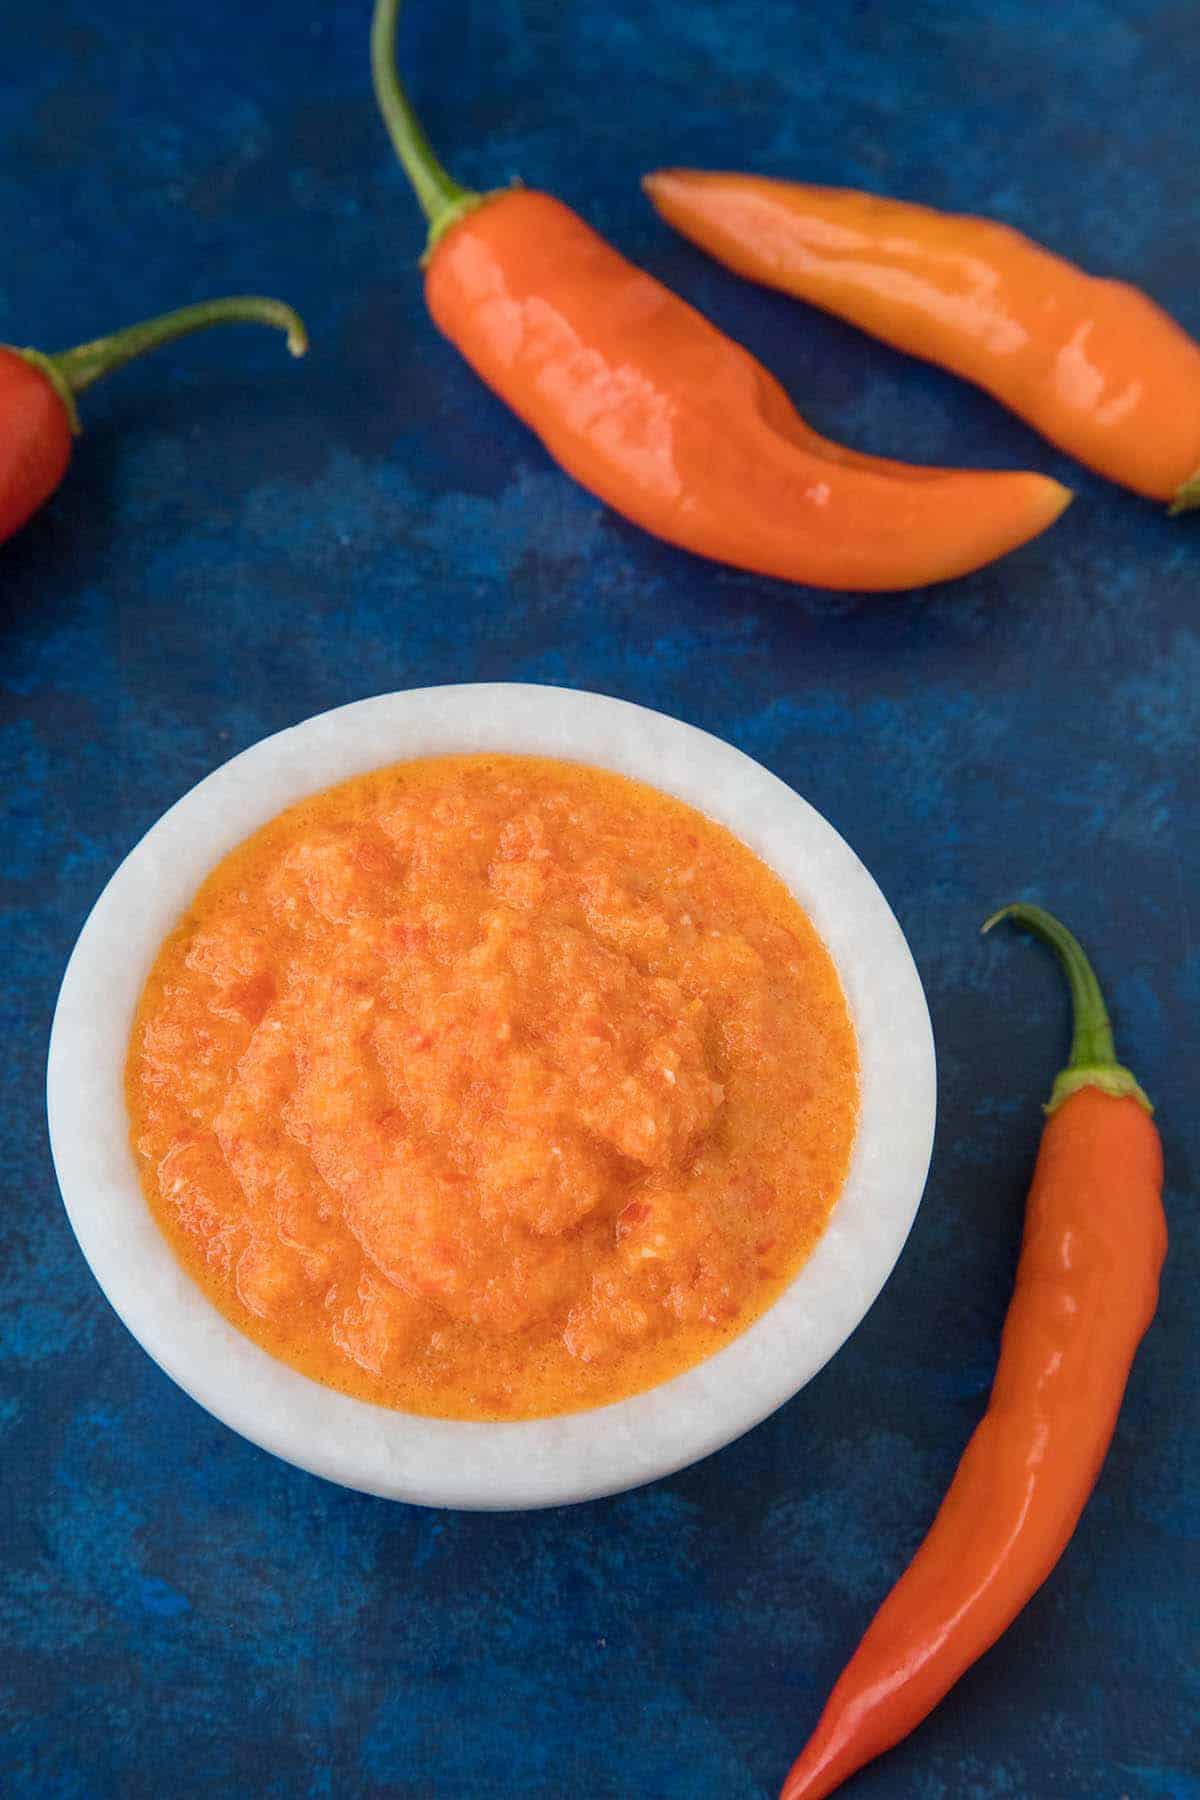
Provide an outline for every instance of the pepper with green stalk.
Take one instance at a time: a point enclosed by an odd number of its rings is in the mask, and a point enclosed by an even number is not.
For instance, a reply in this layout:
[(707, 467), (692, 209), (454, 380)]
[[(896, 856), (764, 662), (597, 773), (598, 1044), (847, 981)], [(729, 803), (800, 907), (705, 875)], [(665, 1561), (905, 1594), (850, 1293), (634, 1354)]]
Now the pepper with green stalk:
[(1065, 974), (1074, 1013), (1070, 1056), (1053, 1085), (1027, 1207), (1022, 1248), (991, 1395), (928, 1534), (873, 1620), (829, 1697), (817, 1726), (784, 1783), (781, 1800), (824, 1800), (853, 1773), (913, 1731), (969, 1667), (993, 1644), (1051, 1572), (1066, 1548), (1108, 1451), (1135, 1352), (1154, 1315), (1168, 1234), (1162, 1204), (1163, 1154), (1150, 1103), (1131, 1071), (1118, 1062), (1104, 997), (1087, 957), (1067, 928), (1041, 907), (1020, 902), (1000, 909), (983, 928), (1008, 920), (1046, 942)]

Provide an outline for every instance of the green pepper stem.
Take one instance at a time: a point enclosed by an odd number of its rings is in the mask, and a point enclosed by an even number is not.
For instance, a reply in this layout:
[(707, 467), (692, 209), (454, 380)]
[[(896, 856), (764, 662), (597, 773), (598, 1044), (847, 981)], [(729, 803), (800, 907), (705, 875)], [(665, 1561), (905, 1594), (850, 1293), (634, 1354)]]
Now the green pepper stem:
[(1112, 1030), (1105, 1002), (1093, 969), (1077, 939), (1056, 918), (1040, 906), (1016, 902), (1002, 908), (988, 918), (981, 929), (986, 932), (1003, 919), (1023, 926), (1053, 949), (1067, 978), (1072, 1003), (1073, 1031), (1069, 1060), (1056, 1079), (1046, 1111), (1053, 1112), (1080, 1087), (1093, 1085), (1114, 1096), (1132, 1096), (1152, 1112), (1151, 1103), (1130, 1071), (1117, 1062)]
[(33, 348), (22, 348), (16, 353), (43, 374), (58, 394), (75, 434), (81, 430), (74, 398), (97, 381), (137, 357), (175, 339), (209, 327), (230, 322), (251, 322), (269, 325), (285, 331), (290, 354), (297, 357), (304, 355), (309, 344), (303, 321), (291, 307), (269, 297), (241, 295), (198, 303), (166, 313), (59, 353), (49, 354)]
[(153, 318), (45, 358), (71, 395), (77, 395), (100, 379), (135, 358), (166, 343), (202, 329), (229, 322), (255, 322), (277, 327), (287, 333), (288, 348), (294, 356), (302, 356), (307, 348), (306, 330), (296, 311), (276, 300), (260, 296), (234, 296), (187, 306)]
[(1168, 510), (1170, 516), (1177, 516), (1200, 508), (1200, 468), (1177, 489)]
[(429, 142), (397, 75), (395, 42), (400, 0), (376, 0), (371, 29), (371, 61), (373, 82), (378, 105), (397, 154), (430, 226), (425, 254), (427, 258), (446, 231), (464, 215), (482, 203), (487, 196), (459, 185), (442, 165)]

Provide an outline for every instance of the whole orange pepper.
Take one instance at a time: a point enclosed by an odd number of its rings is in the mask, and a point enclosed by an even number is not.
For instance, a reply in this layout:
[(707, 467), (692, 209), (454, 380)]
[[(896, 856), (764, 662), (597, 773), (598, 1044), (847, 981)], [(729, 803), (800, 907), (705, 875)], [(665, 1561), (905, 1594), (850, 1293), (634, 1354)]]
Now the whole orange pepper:
[(927, 469), (860, 455), (830, 443), (806, 426), (775, 379), (748, 353), (657, 281), (635, 268), (559, 200), (518, 187), (484, 196), (461, 188), (438, 163), (397, 80), (393, 58), (397, 0), (377, 0), (372, 37), (373, 74), (381, 113), (430, 224), (425, 293), (433, 319), (480, 375), (538, 435), (552, 456), (581, 484), (640, 527), (679, 546), (743, 569), (827, 588), (908, 589), (974, 570), (1045, 530), (1071, 499), (1065, 487), (1034, 473)]
[(732, 173), (671, 169), (648, 175), (643, 184), (655, 208), (676, 229), (741, 275), (813, 303), (907, 353), (931, 361), (975, 383), (1083, 464), (1142, 495), (1171, 502), (1176, 513), (1200, 506), (1200, 347), (1144, 293), (1120, 281), (1096, 278), (1000, 223), (857, 192)]
[(991, 1396), (928, 1535), (879, 1611), (829, 1697), (818, 1726), (784, 1783), (781, 1800), (818, 1800), (915, 1728), (1009, 1624), (1059, 1561), (1092, 1489), (1111, 1440), (1134, 1354), (1154, 1315), (1166, 1242), (1160, 1141), (1146, 1096), (1130, 1072), (1118, 1065), (1104, 1000), (1083, 951), (1065, 927), (1040, 907), (1013, 904), (987, 922), (1009, 917), (1049, 942), (1065, 968), (1073, 1000), (1074, 1034), (1069, 1062), (1054, 1085), (1029, 1199), (1021, 1255)]

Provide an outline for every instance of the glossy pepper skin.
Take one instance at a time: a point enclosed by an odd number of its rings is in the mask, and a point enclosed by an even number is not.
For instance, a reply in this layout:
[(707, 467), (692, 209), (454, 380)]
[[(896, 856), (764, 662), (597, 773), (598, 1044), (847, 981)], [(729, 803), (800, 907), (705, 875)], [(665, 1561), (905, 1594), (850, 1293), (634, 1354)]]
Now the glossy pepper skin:
[(72, 422), (64, 400), (47, 374), (18, 351), (0, 345), (0, 542), (14, 534), (55, 491), (68, 468), (72, 444)]
[(303, 355), (307, 342), (302, 322), (291, 308), (261, 296), (235, 296), (179, 309), (52, 356), (35, 350), (0, 346), (0, 543), (15, 533), (45, 502), (61, 483), (70, 462), (73, 436), (80, 429), (74, 398), (100, 378), (133, 358), (174, 339), (217, 324), (242, 321), (270, 324), (286, 331), (292, 354)]
[(1040, 908), (1018, 905), (1001, 912), (1051, 943), (1067, 971), (1077, 1020), (1071, 1060), (1054, 1087), (1029, 1197), (1022, 1249), (991, 1397), (928, 1535), (876, 1616), (829, 1698), (816, 1730), (784, 1782), (781, 1800), (818, 1800), (914, 1729), (1014, 1618), (1058, 1562), (1096, 1480), (1112, 1436), (1133, 1357), (1155, 1311), (1166, 1242), (1160, 1141), (1146, 1098), (1130, 1073), (1117, 1064), (1103, 999), (1082, 951), (1066, 929)]
[(739, 274), (812, 303), (908, 353), (933, 362), (977, 384), (1077, 460), (1123, 486), (1184, 511), (1200, 504), (1200, 346), (1145, 294), (1123, 282), (1093, 277), (1003, 224), (861, 193), (738, 174), (671, 168), (644, 178), (652, 204), (671, 225)]
[(977, 569), (1047, 528), (1071, 498), (1067, 490), (1039, 475), (928, 469), (863, 456), (826, 442), (800, 419), (783, 390), (759, 363), (672, 292), (625, 260), (571, 210), (546, 194), (516, 188), (481, 197), (458, 187), (437, 163), (395, 78), (394, 56), (396, 0), (378, 0), (373, 31), (373, 70), (381, 112), (432, 226), (424, 276), (430, 314), (476, 371), (538, 435), (552, 456), (587, 489), (646, 531), (686, 549), (746, 570), (831, 589), (907, 590)]

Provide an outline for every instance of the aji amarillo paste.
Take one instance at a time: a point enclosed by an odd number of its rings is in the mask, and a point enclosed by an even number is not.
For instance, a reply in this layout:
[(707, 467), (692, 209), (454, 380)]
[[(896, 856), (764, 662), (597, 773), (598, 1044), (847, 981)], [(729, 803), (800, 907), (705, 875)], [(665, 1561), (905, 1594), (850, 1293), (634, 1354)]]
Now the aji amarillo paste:
[(159, 954), (138, 1008), (125, 1078), (133, 1141), (149, 1205), (181, 1262), (225, 1315), (267, 1350), (314, 1378), (363, 1399), (427, 1414), (478, 1420), (540, 1416), (607, 1403), (655, 1384), (711, 1354), (770, 1305), (815, 1245), (844, 1181), (858, 1115), (856, 1043), (835, 968), (811, 924), (780, 881), (732, 835), (676, 800), (606, 771), (531, 757), (475, 756), (412, 761), (355, 778), (284, 812), (219, 864)]

